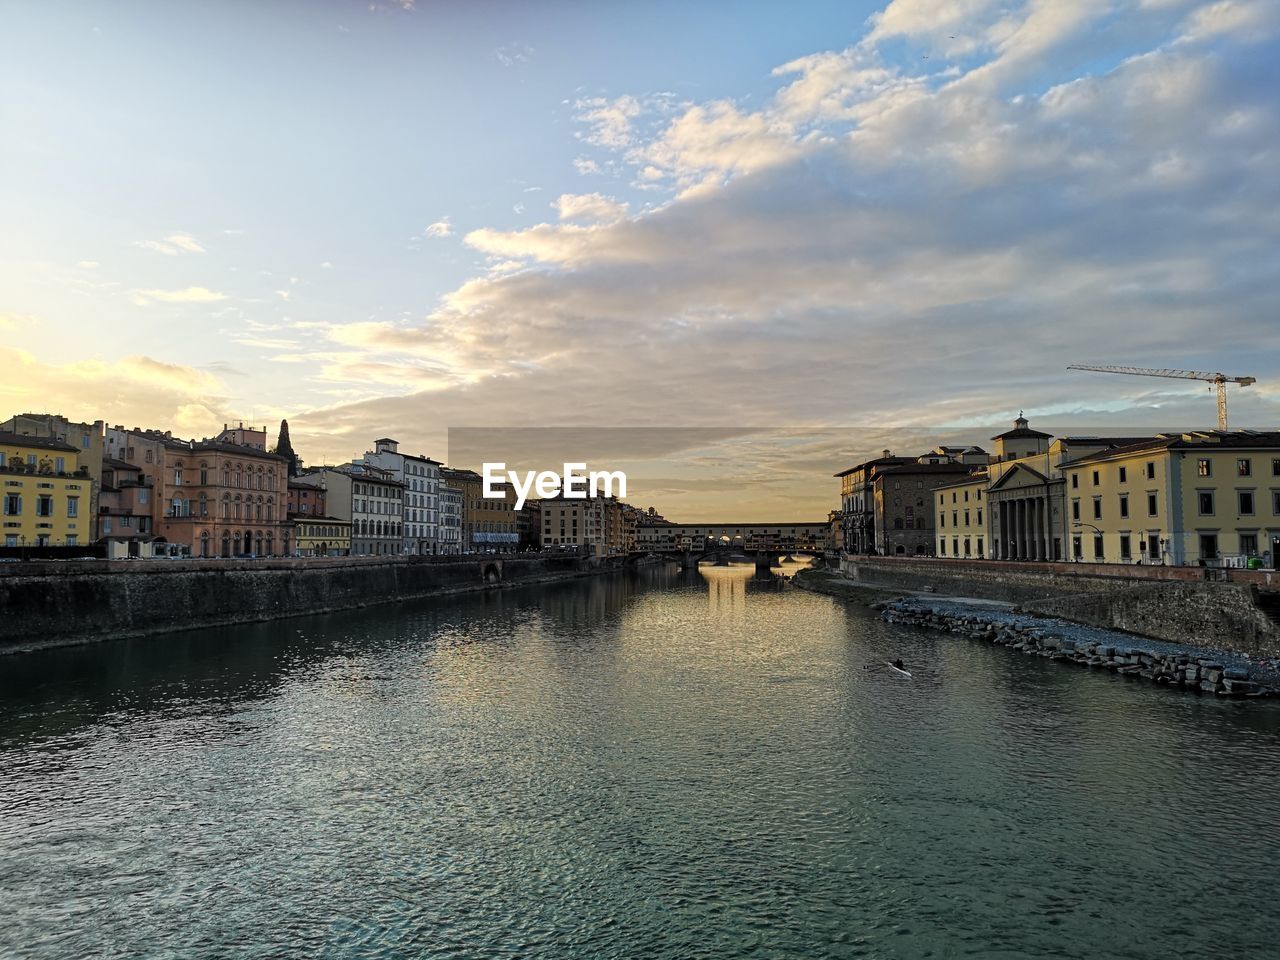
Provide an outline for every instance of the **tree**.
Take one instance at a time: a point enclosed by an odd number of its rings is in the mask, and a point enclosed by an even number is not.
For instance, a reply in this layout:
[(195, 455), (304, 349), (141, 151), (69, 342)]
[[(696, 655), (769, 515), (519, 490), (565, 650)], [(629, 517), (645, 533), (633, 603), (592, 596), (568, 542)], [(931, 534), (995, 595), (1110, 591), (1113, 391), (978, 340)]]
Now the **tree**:
[(288, 459), (287, 474), (289, 478), (295, 477), (299, 474), (301, 463), (291, 444), (287, 419), (283, 419), (281, 423), (277, 444), (274, 453)]

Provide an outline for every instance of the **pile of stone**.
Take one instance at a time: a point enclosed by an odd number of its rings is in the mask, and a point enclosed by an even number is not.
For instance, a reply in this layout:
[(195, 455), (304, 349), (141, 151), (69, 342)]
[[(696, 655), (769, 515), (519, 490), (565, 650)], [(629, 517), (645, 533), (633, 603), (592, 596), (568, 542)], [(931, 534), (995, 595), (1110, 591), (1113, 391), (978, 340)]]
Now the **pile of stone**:
[(1042, 623), (987, 618), (973, 613), (962, 613), (900, 601), (883, 601), (871, 605), (887, 622), (925, 627), (1003, 646), (1056, 661), (1076, 664), (1183, 689), (1231, 697), (1264, 697), (1279, 693), (1250, 677), (1247, 667), (1226, 665), (1193, 652), (1177, 653), (1114, 645), (1098, 641), (1081, 641), (1055, 635)]

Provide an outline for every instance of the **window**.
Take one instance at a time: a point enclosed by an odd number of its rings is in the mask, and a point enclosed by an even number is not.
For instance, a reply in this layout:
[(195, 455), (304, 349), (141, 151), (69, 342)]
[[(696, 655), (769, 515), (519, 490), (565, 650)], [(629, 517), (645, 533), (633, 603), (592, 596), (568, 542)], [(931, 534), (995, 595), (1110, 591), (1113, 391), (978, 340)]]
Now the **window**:
[(1240, 533), (1239, 540), (1240, 552), (1247, 556), (1256, 556), (1258, 551), (1258, 540), (1256, 534), (1252, 534)]
[(966, 526), (970, 526), (970, 511), (965, 509), (964, 516), (964, 522)]
[(14, 534), (5, 534), (5, 547), (15, 547), (19, 546), (18, 535)]
[(1216, 534), (1201, 534), (1199, 537), (1200, 549), (1200, 558), (1203, 560), (1211, 560), (1218, 559), (1218, 539)]
[(939, 524), (940, 528), (945, 528), (946, 524), (946, 517), (945, 512), (939, 512)]
[(1126, 519), (1129, 517), (1129, 508), (1128, 495), (1122, 494), (1119, 498), (1119, 503), (1120, 519)]
[(1079, 483), (1079, 473), (1073, 473), (1071, 477), (1071, 484), (1073, 489), (1078, 489)]
[(67, 504), (67, 518), (74, 518), (78, 516), (78, 497), (68, 497)]
[(1102, 535), (1094, 535), (1094, 558), (1101, 561), (1104, 557), (1104, 540)]
[(1214, 515), (1214, 495), (1212, 491), (1200, 491), (1197, 496), (1198, 502), (1198, 511), (1201, 516)]
[(1251, 476), (1252, 466), (1251, 458), (1241, 458), (1237, 460), (1237, 475), (1241, 477), (1247, 477)]
[(21, 494), (11, 493), (5, 495), (3, 505), (3, 515), (8, 516), (20, 516), (22, 513), (22, 499)]
[(65, 457), (57, 457), (55, 460), (55, 472), (60, 474), (65, 472)]
[(1100, 471), (1094, 470), (1092, 473), (1092, 485), (1097, 487), (1100, 483)]
[(39, 517), (49, 517), (53, 516), (53, 498), (49, 495), (39, 495), (37, 498), (37, 504), (36, 515)]
[(1147, 479), (1155, 479), (1155, 462), (1148, 462), (1146, 465), (1146, 475)]
[(1127, 482), (1127, 468), (1124, 466), (1119, 466), (1119, 482), (1123, 483)]
[(945, 538), (939, 538), (939, 556), (946, 556), (946, 542)]
[(1073, 556), (1077, 561), (1082, 559), (1083, 554), (1082, 549), (1082, 539), (1079, 535), (1072, 538), (1072, 544)]
[(1093, 500), (1093, 519), (1102, 519), (1102, 502), (1100, 497), (1095, 497)]
[(1273, 514), (1280, 516), (1280, 491), (1273, 491)]
[[(1280, 476), (1280, 458), (1272, 458), (1272, 476)], [(0, 464), (4, 463), (2, 457), (0, 457)]]
[(78, 535), (68, 535), (66, 539), (66, 546), (78, 546)]
[(1131, 537), (1128, 535), (1120, 535), (1120, 554), (1121, 560), (1127, 561), (1132, 559), (1131, 544)]
[(1197, 472), (1200, 477), (1208, 477), (1212, 476), (1212, 464), (1210, 460), (1206, 458), (1202, 458), (1198, 460), (1197, 467)]
[(1160, 543), (1160, 539), (1158, 534), (1149, 534), (1148, 539), (1147, 550), (1150, 561), (1154, 562), (1162, 559), (1162, 553)]
[(984, 538), (979, 536), (976, 540), (976, 552), (978, 557), (984, 557)]
[(1254, 514), (1254, 495), (1252, 491), (1238, 491), (1238, 513), (1242, 516), (1250, 516)]
[(978, 508), (977, 513), (977, 523), (980, 527), (983, 523), (983, 510)]
[(1077, 499), (1073, 499), (1071, 504), (1072, 510), (1072, 521), (1077, 522), (1081, 519), (1080, 514), (1080, 501)]
[(1153, 517), (1157, 516), (1158, 510), (1158, 497), (1156, 492), (1147, 492), (1147, 512), (1149, 517)]

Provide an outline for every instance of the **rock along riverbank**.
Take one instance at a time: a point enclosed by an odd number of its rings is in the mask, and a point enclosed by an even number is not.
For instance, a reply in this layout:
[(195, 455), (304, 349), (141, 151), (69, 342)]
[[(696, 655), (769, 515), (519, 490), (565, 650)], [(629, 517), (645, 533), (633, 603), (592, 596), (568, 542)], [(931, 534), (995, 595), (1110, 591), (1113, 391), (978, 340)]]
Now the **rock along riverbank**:
[(900, 598), (870, 604), (887, 622), (928, 628), (1050, 659), (1052, 661), (1096, 669), (1181, 690), (1230, 697), (1260, 698), (1277, 695), (1280, 685), (1276, 661), (1253, 661), (1239, 652), (1177, 644), (1114, 633), (1054, 619), (1028, 616), (1013, 609), (993, 609), (960, 600)]

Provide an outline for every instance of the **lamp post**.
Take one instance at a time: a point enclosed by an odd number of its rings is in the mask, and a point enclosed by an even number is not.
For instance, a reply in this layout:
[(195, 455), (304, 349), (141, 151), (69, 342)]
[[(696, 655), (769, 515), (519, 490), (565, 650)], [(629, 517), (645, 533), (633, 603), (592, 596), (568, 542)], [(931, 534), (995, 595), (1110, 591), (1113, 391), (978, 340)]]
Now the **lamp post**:
[(1078, 521), (1073, 521), (1073, 527), (1077, 528), (1088, 527), (1094, 531), (1099, 538), (1104, 536), (1103, 532), (1097, 527), (1095, 525), (1077, 520)]

